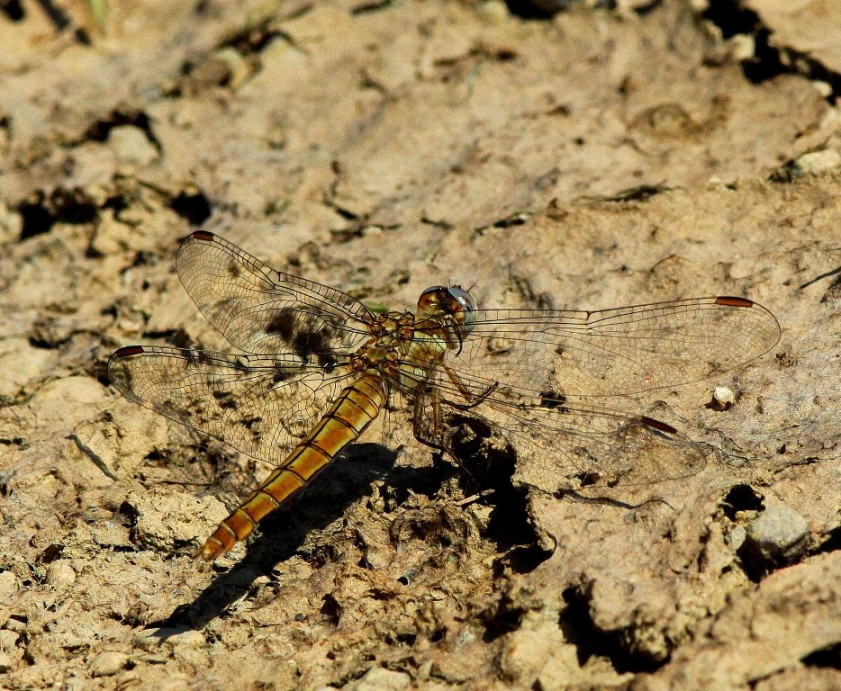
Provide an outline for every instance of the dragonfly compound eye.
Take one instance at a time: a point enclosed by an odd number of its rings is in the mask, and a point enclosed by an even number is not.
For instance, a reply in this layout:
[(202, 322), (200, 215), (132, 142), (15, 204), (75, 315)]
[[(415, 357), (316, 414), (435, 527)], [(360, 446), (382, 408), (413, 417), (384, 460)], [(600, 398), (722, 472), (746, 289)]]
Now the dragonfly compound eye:
[(458, 286), (452, 286), (447, 289), (448, 295), (458, 303), (459, 309), (453, 311), (453, 315), (461, 325), (465, 334), (470, 332), (475, 322), (478, 308), (475, 298), (467, 291)]
[(475, 322), (478, 308), (475, 298), (467, 291), (459, 286), (433, 286), (423, 291), (418, 301), (418, 313), (434, 316), (439, 315), (450, 315), (460, 328), (463, 335), (469, 333)]

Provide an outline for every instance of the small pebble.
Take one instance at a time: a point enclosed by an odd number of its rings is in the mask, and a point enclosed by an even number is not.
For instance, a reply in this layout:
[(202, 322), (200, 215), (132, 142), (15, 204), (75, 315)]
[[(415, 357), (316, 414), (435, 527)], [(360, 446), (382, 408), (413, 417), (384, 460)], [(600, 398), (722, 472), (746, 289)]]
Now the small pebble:
[(186, 630), (180, 633), (176, 632), (169, 639), (174, 645), (195, 648), (204, 648), (207, 644), (206, 636), (202, 631), (194, 630)]
[(714, 388), (713, 397), (713, 408), (720, 411), (727, 410), (731, 408), (736, 403), (736, 395), (731, 388), (724, 386), (719, 386)]
[(158, 152), (146, 135), (140, 128), (129, 125), (115, 127), (109, 132), (108, 139), (109, 146), (116, 156), (118, 163), (139, 166), (145, 166), (158, 158)]
[(16, 616), (12, 615), (6, 622), (4, 626), (5, 629), (11, 631), (18, 633), (22, 633), (26, 631), (27, 627), (26, 619), (20, 618), (25, 615)]
[(95, 656), (91, 662), (90, 668), (92, 676), (97, 677), (111, 676), (121, 671), (125, 666), (128, 660), (128, 656), (126, 654), (114, 651), (104, 651)]
[(747, 537), (747, 532), (743, 526), (737, 525), (725, 535), (725, 541), (734, 551), (740, 549), (744, 543)]
[(728, 42), (731, 49), (731, 55), (733, 60), (742, 62), (753, 58), (756, 52), (756, 45), (755, 38), (748, 34), (735, 34)]
[(18, 589), (18, 582), (15, 574), (11, 571), (0, 572), (0, 602), (9, 602), (14, 594)]
[(59, 586), (68, 585), (72, 585), (76, 579), (76, 575), (75, 571), (67, 561), (61, 560), (48, 565), (45, 578), (47, 584)]
[(788, 563), (800, 556), (805, 548), (809, 534), (808, 523), (803, 516), (784, 504), (780, 503), (768, 507), (748, 526), (745, 547), (753, 558), (767, 565), (776, 565)]
[(6, 629), (2, 629), (0, 632), (0, 650), (7, 651), (11, 650), (15, 648), (20, 637), (19, 633)]
[(834, 150), (830, 149), (805, 153), (796, 159), (796, 164), (799, 171), (804, 174), (818, 174), (830, 170), (835, 169), (841, 166), (841, 154)]
[(355, 691), (400, 691), (407, 688), (411, 685), (411, 678), (408, 674), (376, 667), (371, 669), (361, 678), (349, 687)]
[(179, 678), (174, 676), (172, 677), (161, 681), (156, 684), (156, 688), (159, 691), (188, 691), (193, 688), (195, 688), (192, 683), (189, 682), (187, 678)]

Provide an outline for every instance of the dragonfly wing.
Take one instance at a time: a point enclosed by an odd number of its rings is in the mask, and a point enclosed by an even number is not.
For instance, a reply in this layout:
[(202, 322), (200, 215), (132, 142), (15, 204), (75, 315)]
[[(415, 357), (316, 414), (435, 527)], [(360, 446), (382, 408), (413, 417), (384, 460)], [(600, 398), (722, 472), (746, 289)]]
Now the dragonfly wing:
[(701, 447), (682, 437), (673, 426), (643, 415), (628, 415), (593, 402), (595, 398), (640, 393), (702, 380), (749, 362), (773, 347), (780, 335), (779, 325), (770, 311), (744, 298), (707, 297), (596, 311), (520, 310), (479, 310), (460, 351), (433, 374), (422, 362), (407, 358), (401, 366), (406, 394), (425, 397), (425, 405), (414, 405), (416, 435), (422, 441), (457, 454), (464, 439), (482, 437), (482, 430), (498, 430), (507, 443), (513, 444), (518, 456), (530, 455), (543, 475), (560, 474), (586, 482), (604, 482), (608, 484), (638, 484), (694, 474), (706, 464)]
[(470, 334), (466, 337), (461, 354), (450, 362), (468, 377), (474, 377), (528, 395), (542, 393), (560, 400), (579, 396), (599, 397), (631, 394), (680, 385), (709, 378), (754, 360), (776, 344), (780, 335), (779, 323), (767, 309), (747, 299), (720, 296), (679, 300), (595, 311), (551, 310), (478, 310)]
[[(580, 401), (564, 402), (539, 395), (510, 397), (506, 392), (470, 378), (461, 379), (461, 374), (442, 372), (433, 385), (416, 389), (413, 406), (415, 435), (420, 441), (449, 453), (461, 463), (477, 471), (476, 463), (493, 465), (497, 461), (510, 468), (517, 458), (517, 473), (520, 480), (549, 491), (589, 486), (642, 485), (693, 475), (704, 468), (706, 461), (703, 449), (684, 437), (672, 426), (651, 417), (626, 415), (603, 407), (587, 405)], [(469, 390), (474, 399), (471, 404), (462, 395)]]
[(373, 318), (368, 308), (347, 294), (329, 287), (272, 269), (231, 243), (207, 231), (195, 231), (183, 241), (176, 259), (177, 272), (185, 288), (204, 316), (234, 346), (247, 352), (293, 355), (304, 361), (314, 359), (328, 365), (331, 354), (352, 352), (369, 334), (366, 324)]
[(332, 401), (354, 377), (348, 368), (339, 365), (330, 372), (322, 367), (304, 364), (296, 357), (228, 356), (211, 352), (164, 347), (128, 346), (119, 349), (110, 357), (108, 368), (110, 381), (124, 396), (173, 420), (223, 441), (245, 454), (275, 464), (280, 463), (291, 448), (326, 411)]

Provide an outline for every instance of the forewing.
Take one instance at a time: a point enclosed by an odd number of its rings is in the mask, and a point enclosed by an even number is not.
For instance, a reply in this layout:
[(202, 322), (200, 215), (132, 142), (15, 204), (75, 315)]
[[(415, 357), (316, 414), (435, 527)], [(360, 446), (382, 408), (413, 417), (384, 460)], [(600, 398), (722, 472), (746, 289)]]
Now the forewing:
[(117, 350), (110, 358), (108, 368), (110, 381), (124, 396), (177, 422), (221, 440), (249, 456), (275, 464), (280, 463), (289, 450), (326, 411), (332, 401), (352, 378), (348, 368), (338, 365), (330, 373), (322, 367), (303, 364), (298, 357), (228, 356), (211, 352), (163, 347), (129, 346)]
[(719, 296), (688, 299), (594, 311), (546, 310), (479, 310), (460, 354), (449, 361), (466, 378), (499, 385), (500, 389), (527, 396), (543, 393), (555, 398), (612, 396), (631, 394), (684, 384), (709, 378), (754, 360), (774, 346), (780, 338), (780, 327), (772, 313), (748, 299)]
[(272, 269), (231, 243), (207, 231), (196, 231), (183, 241), (176, 259), (177, 272), (185, 288), (204, 316), (234, 346), (246, 352), (280, 356), (293, 355), (302, 360), (314, 359), (328, 365), (331, 353), (345, 354), (354, 350), (369, 334), (367, 325), (373, 316), (364, 305), (341, 291)]
[(595, 402), (595, 398), (639, 393), (706, 379), (758, 358), (778, 341), (780, 331), (777, 321), (766, 308), (743, 298), (706, 297), (596, 311), (522, 310), (479, 310), (459, 353), (452, 353), (438, 370), (408, 356), (402, 366), (405, 394), (425, 398), (423, 405), (414, 404), (415, 430), (421, 440), (457, 455), (468, 439), (488, 436), (490, 449), (510, 442), (519, 457), (529, 456), (533, 462), (520, 466), (524, 473), (537, 472), (546, 484), (639, 484), (694, 474), (705, 465), (703, 449), (680, 435), (671, 425), (644, 415), (629, 415)]

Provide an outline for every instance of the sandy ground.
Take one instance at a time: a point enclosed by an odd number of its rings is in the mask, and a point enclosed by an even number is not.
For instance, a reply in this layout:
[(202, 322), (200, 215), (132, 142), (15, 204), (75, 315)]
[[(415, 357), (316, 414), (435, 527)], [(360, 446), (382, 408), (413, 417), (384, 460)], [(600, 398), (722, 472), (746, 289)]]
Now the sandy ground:
[[(101, 29), (72, 2), (50, 17), (35, 3), (3, 3), (0, 19), (0, 688), (246, 688), (704, 688), (841, 688), (841, 281), (841, 120), (834, 104), (841, 88), (841, 23), (832, 21), (833, 2), (757, 2), (748, 7), (674, 0), (612, 11), (578, 7), (549, 19), (523, 20), (498, 2), (168, 3), (114, 2)], [(391, 444), (395, 420), (352, 449), (299, 500), (266, 522), (258, 536), (202, 573), (189, 556), (268, 467), (138, 407), (109, 387), (104, 366), (112, 349), (129, 343), (225, 345), (192, 305), (173, 270), (179, 239), (199, 225), (221, 234), (272, 265), (340, 288), (365, 301), (411, 310), (424, 287), (449, 281), (473, 286), (482, 305), (592, 309), (696, 295), (746, 295), (774, 311), (783, 329), (778, 345), (748, 366), (708, 381), (614, 402), (628, 412), (658, 411), (709, 453), (704, 468), (687, 477), (593, 494), (561, 491), (553, 474), (553, 451), (496, 474), (491, 495), (469, 499), (478, 484), (426, 446)], [(736, 403), (724, 411), (710, 404), (715, 386), (730, 387)], [(742, 336), (721, 334), (723, 349)]]

